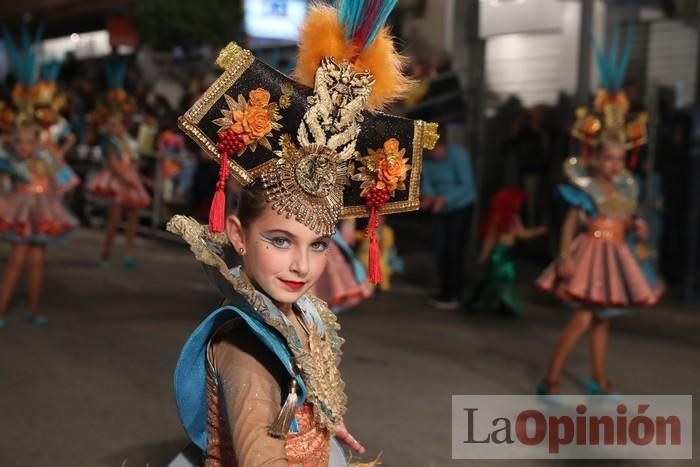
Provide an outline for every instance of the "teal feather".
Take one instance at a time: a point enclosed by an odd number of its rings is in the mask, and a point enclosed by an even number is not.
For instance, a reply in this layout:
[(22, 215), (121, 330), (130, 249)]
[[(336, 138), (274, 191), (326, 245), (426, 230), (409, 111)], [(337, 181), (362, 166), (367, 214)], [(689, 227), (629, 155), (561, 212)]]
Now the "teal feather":
[(127, 56), (112, 56), (104, 60), (104, 65), (109, 87), (111, 90), (120, 89), (124, 87), (129, 57)]
[(20, 38), (20, 43), (21, 49), (17, 44), (7, 28), (3, 25), (3, 34), (11, 64), (16, 77), (19, 82), (27, 86), (36, 85), (37, 75), (37, 58), (38, 48), (43, 37), (44, 29), (44, 25), (39, 25), (32, 39), (26, 24), (23, 24)]
[(618, 66), (615, 78), (615, 85), (616, 89), (620, 89), (622, 87), (624, 78), (628, 68), (631, 54), (631, 49), (633, 41), (636, 24), (633, 21), (628, 28), (622, 55)]
[(6, 44), (6, 48), (8, 52), (13, 69), (15, 73), (16, 78), (21, 82), (23, 82), (21, 78), (21, 73), (23, 69), (22, 62), (17, 46), (12, 36), (3, 24), (3, 30), (4, 40)]
[(615, 78), (617, 74), (618, 58), (619, 41), (620, 31), (619, 24), (615, 24), (613, 31), (611, 43), (609, 49), (607, 60), (609, 65), (607, 69), (608, 74), (607, 78), (609, 90), (613, 91), (616, 89), (615, 82)]
[(21, 33), (21, 54), (22, 60), (20, 73), (22, 82), (28, 85), (32, 85), (31, 78), (31, 74), (30, 67), (33, 66), (29, 63), (30, 53), (29, 55), (30, 45), (30, 41), (28, 29), (23, 25)]
[(635, 25), (633, 22), (627, 30), (624, 44), (621, 55), (619, 54), (620, 42), (620, 29), (619, 25), (615, 25), (610, 43), (608, 45), (610, 50), (606, 52), (600, 49), (591, 30), (591, 40), (596, 58), (602, 87), (611, 93), (617, 92), (622, 88), (624, 77), (627, 71), (630, 59), (632, 42), (634, 35)]
[(63, 63), (62, 61), (58, 60), (50, 60), (50, 61), (42, 63), (40, 69), (40, 74), (41, 78), (47, 81), (52, 82), (56, 82), (60, 73)]
[(335, 5), (338, 12), (338, 19), (344, 30), (344, 36), (347, 41), (356, 43), (359, 47), (362, 50), (370, 46), (376, 38), (396, 5), (398, 0), (335, 0)]
[(365, 47), (373, 43), (379, 33), (381, 29), (385, 24), (391, 12), (392, 12), (398, 1), (399, 0), (392, 0), (383, 2), (382, 6), (374, 23), (373, 27), (369, 36)]
[(609, 64), (606, 56), (603, 52), (598, 45), (592, 33), (591, 35), (591, 39), (594, 51), (596, 57), (596, 61), (599, 69), (599, 75), (601, 82), (601, 86), (606, 89), (608, 89), (610, 84), (608, 79), (609, 73), (607, 72)]

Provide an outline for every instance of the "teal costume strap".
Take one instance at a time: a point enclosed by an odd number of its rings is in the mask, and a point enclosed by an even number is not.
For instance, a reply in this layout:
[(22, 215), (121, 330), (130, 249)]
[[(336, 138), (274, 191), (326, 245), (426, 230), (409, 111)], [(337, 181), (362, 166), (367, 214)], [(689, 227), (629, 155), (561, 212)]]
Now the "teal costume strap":
[[(304, 403), (307, 395), (307, 388), (302, 378), (294, 371), (291, 354), (278, 333), (256, 317), (249, 305), (240, 302), (235, 306), (224, 306), (211, 313), (195, 330), (185, 343), (177, 364), (174, 377), (175, 397), (181, 422), (190, 439), (199, 447), (205, 451), (207, 444), (207, 386), (206, 382), (207, 368), (207, 351), (211, 338), (222, 325), (236, 318), (241, 318), (255, 335), (282, 363), (291, 378), (296, 380), (298, 391), (297, 407)], [(298, 431), (298, 426), (293, 419), (291, 431)]]

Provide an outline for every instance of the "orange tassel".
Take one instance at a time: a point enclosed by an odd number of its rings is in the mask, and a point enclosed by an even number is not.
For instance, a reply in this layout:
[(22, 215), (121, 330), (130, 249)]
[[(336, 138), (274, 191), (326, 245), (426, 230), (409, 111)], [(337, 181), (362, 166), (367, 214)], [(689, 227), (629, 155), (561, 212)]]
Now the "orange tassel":
[(228, 177), (228, 155), (225, 151), (221, 153), (221, 162), (218, 182), (217, 180), (216, 191), (211, 204), (209, 216), (209, 230), (214, 233), (224, 232), (224, 227), (226, 204), (226, 198), (225, 191), (226, 181)]
[(369, 236), (370, 242), (368, 260), (368, 268), (369, 280), (371, 284), (376, 285), (382, 281), (381, 260), (381, 254), (377, 232), (379, 225), (379, 220), (378, 209), (372, 207), (365, 236)]

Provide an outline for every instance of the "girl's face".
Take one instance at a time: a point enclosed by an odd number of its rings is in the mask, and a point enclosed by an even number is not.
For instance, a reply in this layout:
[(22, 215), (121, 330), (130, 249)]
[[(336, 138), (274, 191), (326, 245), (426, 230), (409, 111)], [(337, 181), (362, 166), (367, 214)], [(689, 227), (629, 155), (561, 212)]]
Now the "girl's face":
[(125, 132), (125, 127), (123, 121), (117, 117), (113, 117), (108, 120), (108, 131), (111, 136), (118, 138), (122, 137)]
[(625, 169), (626, 155), (626, 149), (620, 145), (605, 145), (601, 148), (597, 157), (596, 164), (599, 173), (609, 180), (620, 174)]
[(20, 128), (16, 130), (13, 142), (14, 149), (17, 155), (23, 159), (28, 159), (33, 155), (37, 142), (37, 134), (35, 130), (31, 128)]
[(261, 215), (256, 218), (250, 225), (242, 226), (238, 217), (232, 215), (227, 218), (226, 232), (230, 241), (238, 253), (243, 249), (242, 259), (244, 270), (251, 280), (278, 305), (292, 304), (305, 294), (317, 281), (325, 269), (328, 251), (331, 241), (329, 237), (319, 236), (307, 227), (293, 219), (288, 219), (272, 210), (268, 204)]

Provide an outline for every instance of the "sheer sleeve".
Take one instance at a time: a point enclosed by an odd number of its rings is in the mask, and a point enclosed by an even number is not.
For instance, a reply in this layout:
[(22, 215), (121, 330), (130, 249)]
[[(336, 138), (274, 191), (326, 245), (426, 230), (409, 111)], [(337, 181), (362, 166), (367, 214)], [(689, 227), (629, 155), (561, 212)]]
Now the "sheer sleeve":
[(213, 363), (222, 386), (224, 410), (229, 426), (233, 449), (239, 465), (249, 467), (289, 467), (285, 448), (286, 440), (272, 437), (268, 433), (268, 429), (279, 412), (281, 405), (281, 392), (278, 378), (284, 377), (284, 369), (276, 358), (252, 333), (244, 323), (227, 332), (213, 343), (212, 350)]

